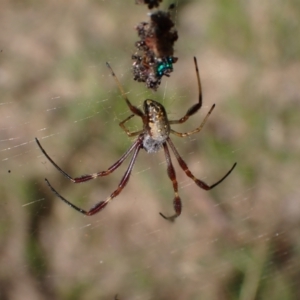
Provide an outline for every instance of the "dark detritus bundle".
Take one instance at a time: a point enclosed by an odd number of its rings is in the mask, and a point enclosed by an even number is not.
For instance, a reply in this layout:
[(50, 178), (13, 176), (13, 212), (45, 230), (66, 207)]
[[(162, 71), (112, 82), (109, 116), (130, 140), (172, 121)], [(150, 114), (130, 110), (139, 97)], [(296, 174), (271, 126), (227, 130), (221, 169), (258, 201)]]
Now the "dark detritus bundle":
[(173, 47), (174, 43), (178, 38), (177, 30), (173, 27), (175, 25), (171, 19), (170, 9), (174, 9), (174, 5), (171, 5), (168, 12), (161, 11), (157, 11), (150, 15), (150, 22), (141, 22), (136, 28), (138, 35), (140, 39), (136, 44), (137, 48), (142, 51), (147, 51), (149, 50), (154, 52), (155, 56), (161, 58), (173, 55), (174, 51)]
[(162, 3), (162, 0), (136, 0), (136, 4), (144, 4), (148, 5), (148, 8), (151, 9), (155, 7), (158, 7), (161, 1)]
[(134, 60), (133, 67), (134, 80), (141, 82), (145, 82), (147, 87), (156, 90), (160, 84), (162, 76), (170, 76), (170, 74), (173, 70), (173, 63), (176, 63), (177, 58), (173, 56), (174, 52), (174, 48), (173, 47), (175, 42), (178, 38), (178, 34), (171, 19), (171, 15), (170, 10), (176, 6), (171, 5), (168, 11), (157, 11), (150, 14), (150, 22), (141, 22), (136, 28), (140, 40), (136, 42), (137, 52), (131, 57)]
[(160, 85), (162, 76), (167, 76), (168, 78), (173, 70), (173, 63), (177, 62), (177, 57), (169, 57), (161, 59), (162, 58), (157, 58), (153, 55), (144, 55), (143, 57), (139, 55), (133, 55), (132, 57), (135, 61), (133, 64), (133, 70), (134, 80), (141, 82), (145, 82), (147, 87), (157, 91), (158, 86)]

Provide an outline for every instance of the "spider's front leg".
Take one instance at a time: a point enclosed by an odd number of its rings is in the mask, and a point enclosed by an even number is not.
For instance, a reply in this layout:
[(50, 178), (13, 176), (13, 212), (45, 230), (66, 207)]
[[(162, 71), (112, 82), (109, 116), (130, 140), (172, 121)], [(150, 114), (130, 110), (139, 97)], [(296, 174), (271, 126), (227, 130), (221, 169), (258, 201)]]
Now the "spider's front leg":
[(172, 124), (181, 124), (185, 122), (189, 119), (189, 117), (196, 113), (202, 106), (202, 90), (199, 72), (197, 61), (196, 57), (194, 57), (194, 61), (196, 73), (198, 89), (198, 102), (190, 107), (184, 116), (178, 120), (170, 120), (169, 123)]
[(183, 137), (189, 136), (193, 134), (198, 133), (200, 131), (201, 131), (207, 120), (210, 115), (215, 107), (215, 104), (213, 104), (213, 105), (202, 122), (200, 125), (200, 126), (193, 130), (188, 132), (182, 133), (176, 131), (172, 129), (170, 130), (172, 134), (175, 134), (176, 136)]
[(143, 130), (136, 131), (134, 132), (130, 132), (130, 131), (125, 125), (125, 123), (135, 116), (133, 113), (132, 115), (131, 115), (121, 122), (120, 121), (119, 125), (125, 132), (129, 137), (135, 136), (141, 133), (142, 133)]
[(114, 78), (117, 85), (121, 93), (121, 94), (129, 108), (133, 114), (137, 115), (143, 119), (144, 119), (144, 115), (142, 111), (140, 109), (133, 105), (131, 103), (126, 95), (126, 94), (119, 80), (113, 70), (109, 63), (107, 62), (106, 64), (109, 69), (110, 69), (111, 73)]

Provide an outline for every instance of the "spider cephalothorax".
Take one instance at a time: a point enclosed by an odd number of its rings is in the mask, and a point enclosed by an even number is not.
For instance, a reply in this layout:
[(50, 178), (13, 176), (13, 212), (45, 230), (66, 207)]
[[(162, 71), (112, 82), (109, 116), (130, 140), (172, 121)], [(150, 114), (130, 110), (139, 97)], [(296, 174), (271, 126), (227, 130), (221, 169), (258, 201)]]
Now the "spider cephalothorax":
[[(125, 131), (128, 136), (137, 136), (137, 138), (130, 148), (123, 154), (121, 158), (105, 171), (84, 175), (74, 178), (69, 175), (58, 166), (44, 150), (37, 138), (36, 141), (41, 150), (47, 158), (63, 175), (74, 183), (79, 183), (88, 181), (92, 179), (109, 175), (119, 167), (131, 153), (133, 153), (128, 167), (118, 187), (107, 199), (96, 204), (90, 210), (86, 211), (74, 205), (58, 193), (52, 186), (47, 179), (45, 179), (52, 191), (63, 201), (76, 210), (88, 216), (93, 215), (101, 210), (114, 198), (123, 190), (128, 181), (139, 151), (143, 149), (149, 153), (156, 152), (163, 148), (167, 164), (167, 173), (173, 185), (174, 195), (173, 203), (175, 214), (169, 217), (167, 217), (160, 213), (165, 219), (172, 221), (181, 214), (182, 206), (178, 191), (178, 185), (168, 146), (170, 147), (183, 171), (194, 181), (196, 185), (205, 190), (210, 190), (222, 182), (232, 171), (236, 167), (236, 162), (232, 167), (221, 179), (212, 185), (208, 185), (204, 182), (193, 175), (184, 161), (179, 154), (170, 138), (170, 133), (180, 137), (185, 137), (199, 132), (202, 128), (215, 106), (213, 105), (200, 125), (194, 130), (184, 133), (178, 132), (172, 129), (170, 125), (175, 124), (180, 124), (186, 121), (202, 107), (202, 92), (196, 57), (194, 59), (199, 93), (198, 102), (191, 107), (182, 118), (175, 120), (168, 120), (168, 116), (163, 105), (151, 99), (146, 99), (144, 102), (143, 111), (131, 104), (124, 91), (118, 79), (108, 63), (107, 64), (111, 71), (112, 75), (115, 79), (123, 97), (132, 113), (132, 114), (119, 124), (121, 128)], [(124, 124), (134, 116), (141, 117), (143, 124), (143, 129), (135, 132), (130, 132)]]

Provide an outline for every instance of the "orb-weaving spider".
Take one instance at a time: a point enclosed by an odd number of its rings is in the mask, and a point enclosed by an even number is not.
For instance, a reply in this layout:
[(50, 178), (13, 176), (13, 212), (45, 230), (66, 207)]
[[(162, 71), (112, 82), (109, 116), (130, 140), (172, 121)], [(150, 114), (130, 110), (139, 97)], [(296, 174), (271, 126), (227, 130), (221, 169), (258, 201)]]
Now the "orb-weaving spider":
[[(200, 125), (194, 130), (184, 133), (177, 132), (169, 127), (173, 124), (181, 124), (185, 122), (202, 107), (202, 95), (201, 86), (197, 62), (194, 56), (194, 61), (196, 72), (199, 93), (198, 102), (188, 109), (185, 115), (181, 118), (177, 120), (168, 120), (167, 114), (163, 105), (151, 99), (146, 99), (143, 104), (144, 112), (135, 106), (131, 104), (114, 72), (108, 63), (107, 64), (126, 103), (133, 114), (128, 117), (119, 124), (129, 137), (138, 136), (136, 140), (128, 150), (122, 155), (120, 159), (105, 171), (84, 175), (74, 178), (69, 175), (58, 166), (50, 157), (43, 148), (36, 137), (36, 141), (40, 149), (50, 162), (67, 178), (74, 183), (79, 183), (88, 181), (100, 177), (109, 175), (119, 167), (129, 155), (133, 152), (129, 165), (119, 184), (118, 188), (104, 201), (99, 202), (88, 211), (82, 209), (69, 202), (54, 189), (47, 179), (45, 179), (51, 190), (62, 200), (70, 206), (84, 215), (91, 216), (102, 210), (105, 206), (123, 190), (128, 181), (139, 151), (142, 149), (149, 153), (155, 153), (163, 147), (167, 164), (167, 172), (169, 177), (172, 182), (175, 195), (173, 202), (175, 214), (169, 217), (167, 217), (161, 213), (160, 214), (163, 218), (172, 221), (180, 215), (182, 207), (181, 200), (178, 193), (178, 185), (174, 168), (171, 159), (167, 144), (170, 146), (180, 166), (186, 174), (189, 177), (201, 188), (205, 190), (210, 190), (222, 182), (232, 171), (236, 167), (236, 162), (232, 167), (221, 179), (212, 185), (209, 185), (197, 178), (193, 175), (186, 164), (177, 151), (169, 136), (171, 133), (179, 137), (185, 137), (196, 133), (201, 130), (215, 106), (213, 105)], [(137, 114), (143, 121), (143, 129), (135, 132), (131, 132), (126, 128), (125, 123)]]

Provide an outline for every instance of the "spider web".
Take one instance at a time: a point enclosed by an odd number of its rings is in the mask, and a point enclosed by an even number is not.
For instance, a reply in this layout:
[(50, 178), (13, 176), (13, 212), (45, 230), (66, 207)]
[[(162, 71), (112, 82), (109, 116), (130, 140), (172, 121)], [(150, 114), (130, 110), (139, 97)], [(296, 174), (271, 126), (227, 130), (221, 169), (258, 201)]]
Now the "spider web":
[[(1, 256), (0, 299), (27, 299), (113, 299), (117, 293), (123, 299), (300, 299), (297, 283), (299, 275), (299, 189), (297, 185), (299, 175), (299, 90), (298, 86), (300, 42), (293, 37), (299, 36), (300, 12), (295, 0), (285, 4), (263, 4), (258, 1), (177, 1), (174, 16), (179, 35), (175, 50), (179, 59), (170, 78), (164, 78), (157, 93), (149, 92), (141, 83), (133, 82), (131, 72), (131, 57), (136, 39), (135, 25), (148, 18), (146, 6), (136, 4), (125, 1), (73, 1), (66, 3), (47, 1), (41, 3), (4, 1), (0, 15), (1, 29), (0, 75), (1, 95), (0, 105), (1, 221)], [(90, 218), (82, 216), (55, 197), (45, 184), (44, 177), (68, 200), (85, 209), (106, 198), (116, 189), (127, 167), (129, 159), (110, 176), (74, 186), (47, 161), (33, 140), (37, 136), (44, 148), (61, 168), (73, 176), (104, 170), (114, 163), (133, 142), (117, 125), (130, 114), (104, 62), (109, 61), (133, 104), (141, 107), (144, 99), (151, 98), (164, 104), (171, 119), (180, 118), (197, 99), (197, 86), (192, 56), (197, 56), (204, 93), (204, 104), (200, 111), (185, 124), (173, 128), (183, 133), (198, 126), (214, 102), (217, 106), (201, 133), (184, 139), (172, 137), (174, 144), (196, 177), (210, 184), (222, 177), (236, 160), (239, 165), (222, 184), (209, 192), (199, 189), (182, 171), (173, 157), (183, 208), (182, 215), (173, 223), (165, 222), (158, 213), (173, 214), (173, 189), (167, 174), (163, 152), (150, 155), (141, 150), (128, 184), (120, 195), (98, 214)], [(142, 123), (137, 117), (129, 125), (132, 130), (138, 130)], [(163, 1), (161, 8), (167, 8), (169, 3)]]

